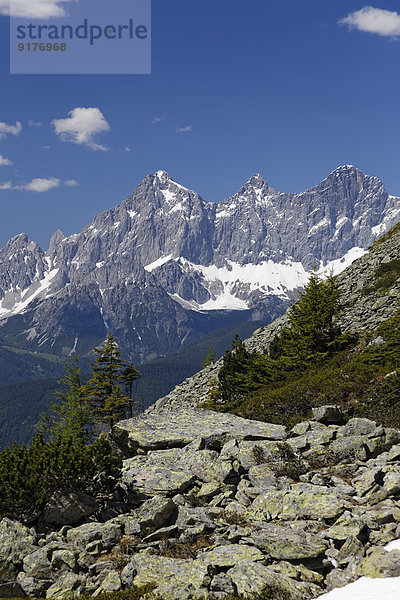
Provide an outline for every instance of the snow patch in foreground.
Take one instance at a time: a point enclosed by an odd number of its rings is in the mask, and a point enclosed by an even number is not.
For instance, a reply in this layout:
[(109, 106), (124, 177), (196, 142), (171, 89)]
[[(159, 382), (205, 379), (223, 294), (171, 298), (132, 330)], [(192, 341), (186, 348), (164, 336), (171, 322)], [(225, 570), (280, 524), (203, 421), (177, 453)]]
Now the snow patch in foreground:
[[(337, 588), (319, 597), (318, 600), (399, 600), (400, 596), (400, 577), (388, 578), (378, 578), (374, 579), (363, 577), (358, 580), (341, 588)], [(400, 551), (400, 539), (389, 543), (384, 549), (388, 551), (396, 550)]]
[(347, 585), (341, 588), (337, 588), (326, 594), (319, 596), (318, 600), (399, 600), (400, 596), (400, 577), (393, 578), (373, 579), (363, 577), (353, 583)]

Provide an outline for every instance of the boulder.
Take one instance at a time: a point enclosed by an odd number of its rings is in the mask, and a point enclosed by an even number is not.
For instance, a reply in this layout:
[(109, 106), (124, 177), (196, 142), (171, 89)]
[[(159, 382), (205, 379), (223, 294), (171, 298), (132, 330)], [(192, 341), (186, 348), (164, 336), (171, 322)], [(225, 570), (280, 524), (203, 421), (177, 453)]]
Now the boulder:
[(284, 574), (276, 571), (272, 567), (268, 567), (256, 562), (242, 561), (229, 570), (227, 574), (235, 584), (238, 594), (245, 597), (261, 595), (267, 589), (271, 595), (270, 598), (285, 594), (291, 600), (309, 600), (316, 597), (321, 594), (321, 588), (313, 584), (300, 582), (292, 579)]
[[(304, 487), (305, 484), (299, 484), (292, 487), (292, 491), (273, 491), (262, 494), (255, 499), (248, 511), (250, 516), (257, 520), (272, 519), (277, 518), (283, 520), (310, 519), (311, 520), (322, 520), (338, 518), (344, 512), (344, 500), (335, 491), (319, 486), (312, 486)], [(304, 486), (301, 488), (297, 487), (300, 485)]]
[(282, 440), (286, 438), (286, 429), (282, 426), (244, 419), (233, 415), (200, 409), (187, 409), (177, 409), (159, 413), (153, 412), (144, 414), (134, 419), (130, 419), (117, 423), (112, 429), (110, 435), (112, 439), (127, 455), (136, 453), (138, 448), (149, 450), (182, 447), (200, 437), (204, 439), (207, 447), (221, 446), (230, 439), (251, 439)]
[(84, 589), (85, 579), (84, 577), (77, 575), (73, 573), (66, 573), (61, 575), (58, 579), (52, 586), (48, 588), (46, 594), (46, 598), (51, 598), (57, 600), (62, 600), (70, 598), (74, 595), (78, 596), (83, 589)]
[(393, 550), (389, 552), (382, 548), (376, 547), (378, 548), (373, 548), (372, 552), (361, 562), (358, 568), (358, 575), (373, 578), (396, 577), (400, 577), (400, 551), (396, 550)]
[(0, 522), (0, 568), (6, 568), (10, 565), (13, 564), (17, 565), (21, 563), (24, 555), (34, 551), (37, 547), (34, 539), (27, 527), (24, 526), (20, 523), (4, 517)]
[(328, 405), (317, 407), (312, 409), (313, 414), (313, 418), (317, 421), (326, 424), (342, 424), (344, 420), (344, 416), (341, 410), (338, 406), (332, 405)]
[(96, 597), (101, 594), (115, 592), (120, 590), (122, 586), (121, 578), (119, 574), (114, 570), (109, 572), (103, 580), (101, 584), (91, 596)]
[(94, 514), (99, 508), (97, 503), (93, 497), (81, 491), (67, 490), (63, 490), (55, 492), (45, 507), (40, 518), (41, 523), (47, 526), (60, 527), (64, 525), (73, 525)]
[(272, 524), (264, 524), (262, 528), (258, 530), (254, 537), (256, 545), (266, 554), (271, 557), (278, 560), (290, 560), (313, 559), (320, 557), (324, 554), (327, 548), (327, 543), (322, 540), (315, 535), (309, 533), (305, 533), (302, 529), (294, 527), (283, 527), (270, 523)]
[(181, 470), (175, 470), (160, 466), (151, 466), (141, 467), (137, 466), (137, 461), (129, 459), (124, 461), (122, 476), (123, 481), (130, 489), (143, 495), (152, 496), (156, 494), (160, 494), (171, 495), (183, 492), (195, 481), (195, 477), (192, 473)]
[(36, 598), (43, 598), (45, 595), (47, 589), (54, 583), (53, 579), (43, 579), (35, 578), (26, 574), (25, 572), (20, 572), (17, 577), (17, 583), (19, 584), (26, 596)]
[(207, 598), (207, 589), (211, 581), (208, 571), (209, 563), (201, 560), (195, 560), (171, 558), (143, 553), (135, 555), (131, 561), (122, 571), (121, 578), (123, 585), (130, 587), (140, 587), (150, 584), (154, 584), (154, 595), (159, 595), (165, 600), (188, 600), (192, 598)]
[(197, 555), (197, 558), (219, 568), (231, 567), (243, 561), (263, 561), (265, 557), (262, 552), (253, 546), (234, 544), (228, 544), (230, 545), (219, 546), (211, 550), (202, 552)]
[(87, 523), (67, 531), (67, 541), (74, 548), (81, 549), (85, 549), (90, 543), (97, 542), (101, 544), (102, 549), (106, 550), (110, 549), (118, 543), (122, 536), (122, 529), (120, 525), (109, 522), (104, 523)]
[(176, 506), (172, 500), (163, 496), (154, 496), (144, 502), (138, 512), (138, 519), (141, 529), (142, 530), (148, 528), (158, 529), (167, 525), (176, 510)]

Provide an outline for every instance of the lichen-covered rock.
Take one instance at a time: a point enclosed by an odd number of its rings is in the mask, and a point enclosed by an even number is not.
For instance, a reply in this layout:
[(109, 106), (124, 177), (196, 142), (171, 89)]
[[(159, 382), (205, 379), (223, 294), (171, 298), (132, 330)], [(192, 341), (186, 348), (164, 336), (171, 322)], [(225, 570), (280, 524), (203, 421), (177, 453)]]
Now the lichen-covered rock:
[(72, 595), (78, 595), (83, 590), (85, 582), (85, 578), (82, 577), (73, 573), (66, 573), (61, 575), (58, 579), (52, 586), (48, 588), (46, 594), (46, 598), (51, 598), (57, 600), (62, 600), (66, 599), (71, 598)]
[(272, 524), (265, 524), (262, 529), (258, 530), (254, 537), (257, 547), (261, 549), (266, 555), (278, 560), (290, 560), (311, 559), (321, 557), (325, 552), (328, 544), (315, 535), (305, 532), (299, 528), (292, 527), (283, 527)]
[(99, 595), (103, 593), (108, 593), (115, 592), (120, 590), (122, 586), (121, 578), (119, 574), (115, 571), (110, 571), (103, 580), (100, 586), (96, 590), (93, 594), (93, 597), (97, 597)]
[(367, 538), (368, 527), (364, 519), (357, 517), (348, 511), (347, 511), (339, 517), (332, 526), (327, 529), (324, 533), (324, 537), (339, 541), (344, 540), (351, 536), (355, 538), (366, 540)]
[(47, 589), (54, 583), (53, 579), (43, 579), (27, 575), (25, 572), (20, 572), (17, 576), (17, 582), (28, 597), (39, 598), (44, 597)]
[(211, 550), (202, 552), (197, 555), (197, 558), (215, 566), (220, 568), (231, 567), (243, 561), (250, 561), (252, 562), (263, 561), (265, 557), (262, 552), (253, 546), (234, 544), (228, 544), (230, 545), (219, 546)]
[(23, 569), (28, 576), (34, 577), (40, 579), (51, 579), (51, 565), (49, 559), (49, 554), (46, 548), (41, 548), (23, 557)]
[(195, 476), (191, 473), (181, 470), (173, 470), (166, 467), (150, 465), (142, 468), (136, 465), (136, 462), (133, 458), (133, 464), (129, 458), (124, 463), (122, 474), (123, 481), (133, 490), (145, 495), (152, 496), (156, 494), (174, 494), (184, 492), (195, 480)]
[(358, 568), (358, 575), (373, 578), (396, 577), (400, 576), (400, 551), (394, 550), (388, 552), (382, 548), (374, 548), (370, 554), (361, 562)]
[(232, 415), (199, 409), (176, 409), (163, 413), (147, 413), (135, 419), (130, 419), (117, 423), (113, 428), (110, 434), (114, 442), (125, 452), (135, 453), (139, 447), (147, 450), (178, 447), (183, 447), (197, 438), (202, 437), (206, 443), (213, 445), (217, 443), (221, 445), (230, 439), (262, 439), (281, 440), (286, 438), (286, 431), (283, 426), (248, 420)]
[(298, 487), (306, 484), (299, 484), (292, 487), (292, 491), (274, 491), (263, 493), (255, 499), (249, 510), (249, 515), (253, 516), (256, 520), (271, 519), (277, 518), (283, 520), (307, 519), (316, 520), (334, 519), (340, 516), (344, 509), (344, 500), (336, 492), (321, 486)]
[(154, 594), (162, 596), (163, 600), (188, 600), (193, 597), (199, 598), (207, 596), (207, 589), (211, 582), (208, 570), (209, 563), (199, 560), (177, 559), (151, 555), (143, 553), (135, 555), (132, 560), (122, 571), (121, 580), (126, 585), (139, 587), (149, 584), (155, 585)]
[(5, 568), (11, 564), (17, 565), (21, 563), (23, 556), (35, 550), (34, 538), (26, 527), (20, 523), (4, 517), (0, 522), (0, 567)]
[(85, 524), (67, 531), (67, 541), (75, 548), (85, 549), (90, 543), (98, 542), (104, 550), (110, 549), (118, 543), (122, 536), (122, 527), (112, 522), (100, 523), (95, 522)]
[(155, 496), (145, 501), (138, 512), (138, 519), (141, 529), (152, 528), (158, 529), (167, 525), (177, 508), (172, 499), (161, 496)]
[(258, 563), (242, 561), (226, 573), (232, 580), (236, 587), (238, 594), (246, 597), (259, 595), (266, 589), (276, 593), (276, 596), (280, 592), (286, 593), (290, 600), (309, 600), (318, 596), (322, 592), (321, 588), (309, 583), (300, 582), (292, 579), (268, 566), (268, 567)]

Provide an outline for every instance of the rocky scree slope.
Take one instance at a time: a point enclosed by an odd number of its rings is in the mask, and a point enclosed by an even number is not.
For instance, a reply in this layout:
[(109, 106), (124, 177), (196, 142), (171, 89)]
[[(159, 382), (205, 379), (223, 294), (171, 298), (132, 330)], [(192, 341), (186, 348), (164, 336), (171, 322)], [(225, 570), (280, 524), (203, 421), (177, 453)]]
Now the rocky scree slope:
[(274, 599), (308, 600), (362, 577), (389, 577), (400, 576), (400, 551), (388, 552), (382, 547), (400, 536), (400, 432), (364, 419), (345, 420), (340, 410), (333, 406), (315, 408), (313, 420), (298, 424), (289, 432), (283, 427), (199, 409), (175, 409), (167, 413), (145, 415), (118, 423), (110, 432), (112, 443), (125, 456), (121, 480), (115, 490), (114, 501), (98, 513), (93, 499), (60, 490), (45, 509), (42, 520), (49, 527), (44, 534), (5, 518), (0, 523), (0, 596), (66, 598), (86, 592), (93, 595), (152, 584), (155, 594), (166, 600), (210, 599), (242, 596), (251, 598), (268, 588)]
[[(338, 321), (344, 331), (363, 333), (371, 333), (382, 323), (395, 314), (400, 306), (400, 263), (395, 261), (400, 261), (400, 228), (396, 226), (376, 242), (365, 255), (359, 258), (337, 276), (337, 280), (341, 294), (342, 311)], [(211, 381), (217, 377), (222, 363), (222, 359), (200, 371), (177, 386), (166, 396), (158, 400), (148, 411), (159, 411), (182, 407), (196, 407), (200, 403), (207, 400)], [(271, 341), (288, 322), (288, 317), (286, 313), (266, 326), (257, 330), (252, 336), (245, 341), (247, 349), (262, 353), (268, 348)], [(384, 283), (380, 286), (379, 272), (386, 267), (390, 270), (393, 264), (394, 275), (390, 285)]]
[(74, 351), (85, 354), (105, 338), (108, 327), (135, 361), (170, 353), (201, 333), (229, 324), (231, 311), (241, 311), (244, 319), (264, 319), (267, 323), (283, 313), (317, 260), (323, 270), (340, 270), (363, 253), (374, 240), (398, 221), (400, 213), (399, 199), (389, 195), (379, 179), (365, 175), (355, 167), (347, 165), (338, 168), (316, 186), (299, 194), (281, 193), (270, 187), (260, 175), (254, 176), (232, 197), (218, 204), (204, 201), (197, 193), (174, 182), (166, 172), (160, 171), (145, 178), (130, 196), (114, 209), (102, 212), (78, 234), (66, 237), (59, 230), (54, 234), (47, 253), (23, 234), (10, 240), (0, 252), (0, 334), (31, 349), (64, 354)]

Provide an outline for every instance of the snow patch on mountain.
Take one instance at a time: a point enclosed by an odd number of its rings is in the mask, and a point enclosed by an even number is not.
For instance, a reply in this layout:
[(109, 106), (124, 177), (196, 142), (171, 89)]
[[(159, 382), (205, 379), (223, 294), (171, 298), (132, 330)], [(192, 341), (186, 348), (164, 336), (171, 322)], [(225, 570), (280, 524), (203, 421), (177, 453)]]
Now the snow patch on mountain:
[(161, 256), (160, 258), (149, 264), (144, 267), (146, 271), (151, 272), (170, 261), (173, 258), (171, 254), (167, 256)]
[(49, 288), (53, 280), (59, 271), (58, 268), (47, 272), (41, 280), (36, 280), (26, 289), (21, 291), (17, 290), (8, 290), (0, 303), (0, 318), (2, 318), (21, 313), (27, 308), (32, 301), (39, 298), (43, 299), (47, 296)]

